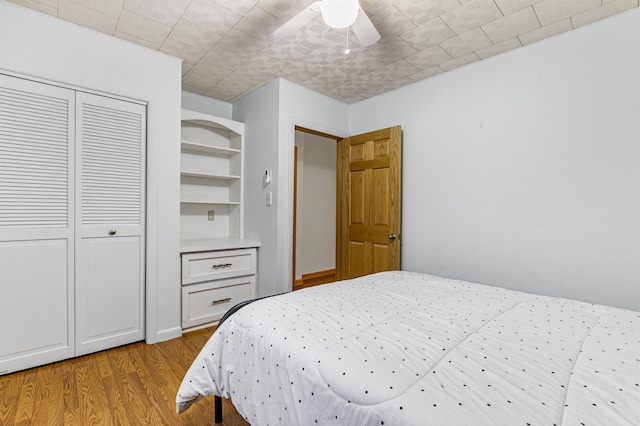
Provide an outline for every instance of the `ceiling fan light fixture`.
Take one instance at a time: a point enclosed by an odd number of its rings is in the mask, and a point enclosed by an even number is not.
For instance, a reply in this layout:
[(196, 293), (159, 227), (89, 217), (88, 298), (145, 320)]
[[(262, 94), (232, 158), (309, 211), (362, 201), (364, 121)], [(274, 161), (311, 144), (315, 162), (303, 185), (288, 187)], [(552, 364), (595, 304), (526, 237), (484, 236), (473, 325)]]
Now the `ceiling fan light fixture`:
[(345, 28), (351, 26), (356, 20), (360, 8), (358, 0), (322, 0), (321, 5), (321, 11), (323, 19), (328, 26), (334, 28)]

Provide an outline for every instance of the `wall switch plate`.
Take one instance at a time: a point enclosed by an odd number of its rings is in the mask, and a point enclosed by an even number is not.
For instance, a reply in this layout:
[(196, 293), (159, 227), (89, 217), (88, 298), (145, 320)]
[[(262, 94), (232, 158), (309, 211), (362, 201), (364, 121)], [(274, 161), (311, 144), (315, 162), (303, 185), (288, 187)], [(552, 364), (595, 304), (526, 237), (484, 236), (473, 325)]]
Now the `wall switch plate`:
[(208, 221), (213, 221), (214, 219), (214, 210), (209, 210), (208, 213)]
[(270, 191), (269, 190), (266, 194), (266, 206), (271, 206), (272, 204), (272, 192)]

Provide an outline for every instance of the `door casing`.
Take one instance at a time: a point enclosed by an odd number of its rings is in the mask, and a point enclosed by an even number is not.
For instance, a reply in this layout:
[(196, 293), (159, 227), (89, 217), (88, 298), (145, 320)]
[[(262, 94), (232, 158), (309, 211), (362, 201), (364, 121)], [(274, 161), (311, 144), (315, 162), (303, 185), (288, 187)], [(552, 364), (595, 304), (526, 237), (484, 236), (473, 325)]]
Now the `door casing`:
[[(292, 288), (295, 288), (296, 284), (296, 260), (297, 234), (296, 230), (297, 226), (297, 187), (298, 183), (297, 166), (298, 153), (296, 145), (294, 146), (293, 165), (293, 198), (292, 211), (293, 227), (292, 250), (292, 282)], [(329, 134), (324, 132), (313, 130), (309, 128), (296, 125), (294, 127), (294, 133), (297, 131), (322, 137), (334, 140), (337, 142), (342, 139), (341, 137)]]

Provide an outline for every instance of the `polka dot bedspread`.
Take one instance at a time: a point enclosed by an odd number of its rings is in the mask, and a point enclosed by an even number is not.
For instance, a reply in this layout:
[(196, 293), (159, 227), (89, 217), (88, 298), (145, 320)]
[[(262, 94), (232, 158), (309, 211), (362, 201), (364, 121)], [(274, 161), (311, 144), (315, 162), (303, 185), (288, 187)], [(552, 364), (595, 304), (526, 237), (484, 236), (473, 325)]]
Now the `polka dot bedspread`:
[(417, 273), (395, 271), (315, 287), (257, 301), (240, 309), (222, 324), (201, 351), (186, 374), (177, 395), (177, 412), (181, 412), (207, 394), (231, 398), (241, 416), (254, 425), (640, 425), (640, 312), (524, 293)]

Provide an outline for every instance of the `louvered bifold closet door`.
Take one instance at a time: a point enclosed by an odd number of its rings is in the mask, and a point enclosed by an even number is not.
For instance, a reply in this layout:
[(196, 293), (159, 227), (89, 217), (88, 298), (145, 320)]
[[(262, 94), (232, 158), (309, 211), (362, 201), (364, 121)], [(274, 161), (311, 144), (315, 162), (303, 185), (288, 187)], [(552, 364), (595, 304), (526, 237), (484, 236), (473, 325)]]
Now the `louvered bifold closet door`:
[(74, 91), (0, 74), (0, 374), (23, 369), (71, 357), (74, 353), (74, 324), (73, 297), (74, 271), (73, 267), (74, 251), (73, 169), (74, 159)]
[(76, 220), (76, 354), (80, 355), (144, 339), (144, 245), (146, 107), (138, 104), (78, 92), (76, 100), (78, 113), (76, 127), (78, 168), (76, 176)]

